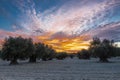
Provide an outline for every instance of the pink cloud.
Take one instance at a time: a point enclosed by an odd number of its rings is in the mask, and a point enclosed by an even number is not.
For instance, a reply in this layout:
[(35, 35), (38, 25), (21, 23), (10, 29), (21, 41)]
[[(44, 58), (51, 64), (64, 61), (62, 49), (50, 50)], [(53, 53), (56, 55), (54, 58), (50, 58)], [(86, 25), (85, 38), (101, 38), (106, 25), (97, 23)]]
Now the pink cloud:
[[(97, 21), (101, 21), (100, 24), (102, 24), (105, 20), (104, 16), (105, 16), (107, 12), (105, 11), (110, 7), (111, 7), (112, 4), (113, 6), (114, 0), (110, 1), (104, 1), (98, 4), (98, 3), (91, 5), (85, 1), (83, 0), (80, 4), (84, 6), (81, 6), (83, 7), (81, 7), (77, 5), (78, 6), (73, 6), (71, 7), (71, 5), (64, 5), (60, 8), (56, 10), (56, 8), (54, 7), (50, 9), (45, 11), (46, 12), (36, 12), (35, 8), (33, 6), (32, 9), (30, 9), (26, 10), (26, 17), (25, 17), (23, 22), (20, 23), (22, 27), (24, 32), (26, 31), (27, 33), (32, 34), (36, 30), (43, 30), (45, 32), (54, 32), (54, 33), (62, 31), (68, 34), (69, 35), (73, 33), (71, 32), (77, 33), (75, 32), (79, 32), (80, 35), (83, 31), (86, 31), (92, 28), (93, 28), (94, 24), (92, 23), (95, 23)], [(84, 4), (85, 4), (85, 2), (91, 6), (92, 7), (86, 6), (83, 5)], [(55, 10), (54, 12), (52, 11)], [(99, 26), (94, 26), (97, 27)], [(68, 8), (69, 6), (70, 8)]]

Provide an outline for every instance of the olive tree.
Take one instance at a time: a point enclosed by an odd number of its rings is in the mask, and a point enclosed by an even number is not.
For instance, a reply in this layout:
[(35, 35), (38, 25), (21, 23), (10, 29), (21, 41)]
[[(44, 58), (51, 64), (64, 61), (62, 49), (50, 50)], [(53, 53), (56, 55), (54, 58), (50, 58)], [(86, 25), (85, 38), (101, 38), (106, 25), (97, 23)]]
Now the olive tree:
[(98, 38), (93, 38), (93, 40), (90, 45), (89, 51), (91, 52), (92, 56), (98, 57), (101, 63), (102, 62), (108, 62), (108, 58), (109, 58), (113, 56), (114, 56), (114, 52), (115, 46), (113, 46), (114, 42), (112, 39), (111, 41), (106, 39), (101, 40)]
[(33, 44), (32, 39), (28, 38), (30, 39), (26, 39), (19, 36), (20, 37), (12, 37), (6, 38), (4, 43), (3, 46), (1, 53), (1, 57), (3, 60), (7, 60), (10, 61), (10, 64), (18, 64), (17, 60), (19, 59), (28, 58), (31, 54), (32, 53), (34, 52)]

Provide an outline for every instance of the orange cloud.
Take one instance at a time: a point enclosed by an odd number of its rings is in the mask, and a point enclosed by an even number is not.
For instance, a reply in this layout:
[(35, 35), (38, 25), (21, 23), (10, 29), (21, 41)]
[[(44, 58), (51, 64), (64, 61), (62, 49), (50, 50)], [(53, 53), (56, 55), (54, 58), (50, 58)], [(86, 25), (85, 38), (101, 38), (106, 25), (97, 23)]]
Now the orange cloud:
[(51, 39), (50, 38), (52, 35), (47, 36), (49, 35), (45, 36), (38, 36), (38, 39), (41, 39), (39, 40), (46, 44), (52, 46), (57, 52), (61, 52), (65, 51), (71, 53), (72, 52), (76, 52), (82, 49), (87, 49), (89, 45), (89, 42), (90, 36), (86, 35), (74, 37), (69, 36), (68, 38), (66, 37), (58, 38), (60, 35), (60, 33), (56, 39), (56, 37), (55, 37)]

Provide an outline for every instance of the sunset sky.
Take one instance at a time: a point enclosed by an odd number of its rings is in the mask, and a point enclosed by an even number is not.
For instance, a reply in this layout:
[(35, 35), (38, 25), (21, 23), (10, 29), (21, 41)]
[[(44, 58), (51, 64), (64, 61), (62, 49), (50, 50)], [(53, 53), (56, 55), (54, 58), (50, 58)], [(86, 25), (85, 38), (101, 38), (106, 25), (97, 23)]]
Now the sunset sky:
[(33, 38), (34, 42), (42, 42), (46, 44), (51, 45), (55, 50), (60, 51), (75, 52), (84, 48), (86, 49), (89, 45), (89, 41), (94, 37), (98, 37), (102, 38), (113, 39), (117, 42), (119, 42), (120, 40), (120, 0), (0, 0), (0, 41), (1, 45), (2, 43), (6, 37), (12, 36), (16, 36), (29, 37)]

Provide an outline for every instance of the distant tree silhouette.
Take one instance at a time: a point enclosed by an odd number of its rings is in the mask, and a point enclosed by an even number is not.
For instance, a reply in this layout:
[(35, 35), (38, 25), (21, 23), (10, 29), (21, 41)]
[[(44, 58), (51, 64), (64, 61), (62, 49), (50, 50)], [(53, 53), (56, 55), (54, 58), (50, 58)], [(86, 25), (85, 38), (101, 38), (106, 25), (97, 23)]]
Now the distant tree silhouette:
[(11, 61), (10, 64), (18, 64), (17, 60), (19, 59), (23, 59), (24, 57), (24, 59), (29, 57), (30, 54), (33, 53), (34, 49), (32, 43), (33, 45), (32, 40), (33, 39), (28, 38), (30, 39), (25, 39), (19, 36), (20, 37), (12, 37), (6, 38), (4, 43), (3, 46), (2, 50), (1, 57), (3, 60), (7, 60)]
[(76, 53), (71, 53), (68, 55), (72, 60), (74, 58), (75, 54)]
[(115, 57), (120, 56), (120, 48), (119, 47), (115, 47), (114, 50), (114, 55), (113, 56)]
[(65, 59), (68, 55), (67, 54), (66, 52), (58, 52), (56, 55), (56, 59), (61, 60)]
[(84, 49), (83, 49), (77, 53), (77, 57), (80, 59), (90, 59), (90, 54), (88, 50)]

